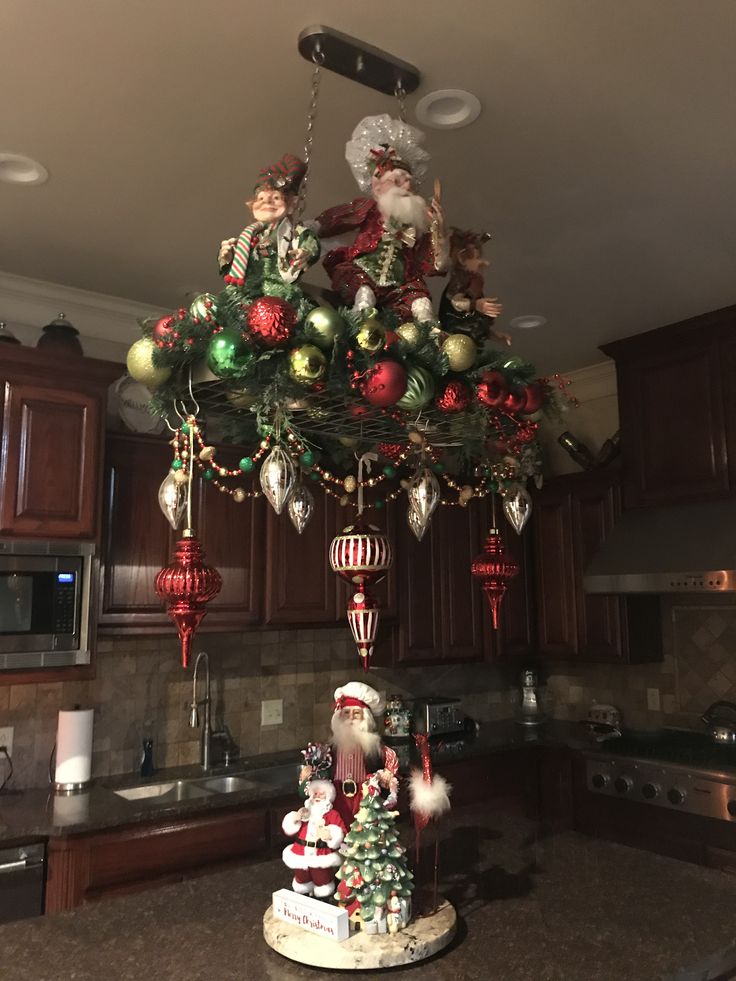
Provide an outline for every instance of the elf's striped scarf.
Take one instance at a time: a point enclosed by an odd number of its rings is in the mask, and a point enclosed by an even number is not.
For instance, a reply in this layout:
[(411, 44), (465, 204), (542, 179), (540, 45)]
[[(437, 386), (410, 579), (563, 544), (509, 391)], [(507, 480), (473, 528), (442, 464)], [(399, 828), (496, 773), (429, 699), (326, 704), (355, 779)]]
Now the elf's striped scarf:
[(269, 235), (276, 226), (276, 222), (268, 224), (257, 220), (245, 228), (241, 233), (235, 246), (233, 258), (228, 274), (224, 278), (225, 283), (241, 286), (244, 285), (248, 263), (254, 242), (258, 234), (265, 229)]

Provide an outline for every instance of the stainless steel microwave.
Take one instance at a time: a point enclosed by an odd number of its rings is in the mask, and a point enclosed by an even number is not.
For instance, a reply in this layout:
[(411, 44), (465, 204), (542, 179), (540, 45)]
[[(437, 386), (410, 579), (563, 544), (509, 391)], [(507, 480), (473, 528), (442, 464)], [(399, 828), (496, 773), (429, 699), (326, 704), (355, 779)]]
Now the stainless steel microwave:
[(6, 670), (86, 664), (90, 662), (90, 602), (94, 545), (81, 542), (0, 540), (0, 670)]

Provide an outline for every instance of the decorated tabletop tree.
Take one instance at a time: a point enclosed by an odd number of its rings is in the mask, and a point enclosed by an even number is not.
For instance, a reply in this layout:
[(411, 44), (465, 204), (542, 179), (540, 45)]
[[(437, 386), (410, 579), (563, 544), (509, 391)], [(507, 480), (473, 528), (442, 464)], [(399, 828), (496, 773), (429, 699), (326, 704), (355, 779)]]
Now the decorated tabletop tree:
[(353, 923), (359, 924), (368, 932), (393, 932), (406, 926), (411, 918), (410, 898), (413, 890), (413, 876), (407, 865), (404, 847), (400, 846), (395, 821), (398, 812), (387, 810), (384, 805), (377, 778), (373, 775), (363, 784), (361, 804), (340, 851), (344, 860), (336, 875), (339, 883), (335, 897), (340, 906), (346, 908)]

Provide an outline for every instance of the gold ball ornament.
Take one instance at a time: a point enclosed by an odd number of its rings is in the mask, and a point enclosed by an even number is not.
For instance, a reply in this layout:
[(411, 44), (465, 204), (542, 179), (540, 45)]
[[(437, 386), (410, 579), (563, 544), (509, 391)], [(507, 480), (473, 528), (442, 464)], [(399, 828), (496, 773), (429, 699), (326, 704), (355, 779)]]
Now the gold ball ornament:
[(215, 454), (215, 447), (211, 446), (205, 446), (199, 453), (199, 459), (203, 462), (209, 462), (214, 458)]
[(417, 347), (421, 339), (422, 334), (418, 326), (412, 322), (408, 322), (401, 325), (396, 329), (396, 333), (407, 346), (413, 349)]
[(442, 351), (447, 357), (450, 370), (460, 372), (468, 370), (475, 362), (477, 355), (477, 349), (474, 341), (468, 336), (461, 334), (456, 334), (448, 337), (442, 346)]
[(320, 380), (326, 372), (326, 358), (322, 351), (313, 344), (305, 344), (289, 352), (289, 372), (294, 379), (302, 384), (312, 384)]
[(344, 480), (343, 484), (345, 491), (349, 493), (353, 493), (357, 488), (357, 481), (355, 477), (349, 474)]
[(464, 485), (461, 489), (459, 495), (459, 501), (466, 504), (473, 498), (474, 494), (474, 489), (468, 485)]
[(168, 380), (173, 370), (167, 366), (157, 367), (153, 362), (153, 355), (156, 348), (151, 338), (144, 337), (135, 342), (128, 351), (126, 359), (126, 364), (128, 372), (133, 379), (153, 390)]
[(233, 490), (232, 495), (233, 500), (237, 503), (243, 503), (246, 498), (246, 491), (242, 488), (238, 487)]
[(373, 313), (361, 326), (356, 335), (356, 342), (361, 349), (370, 353), (376, 353), (384, 348), (385, 343), (386, 333), (384, 325), (378, 318), (377, 314)]
[(307, 340), (324, 350), (328, 350), (333, 346), (335, 339), (343, 334), (346, 328), (345, 322), (338, 312), (328, 307), (317, 307), (308, 313), (304, 321), (304, 334)]
[(175, 483), (179, 484), (183, 484), (187, 482), (189, 478), (188, 472), (182, 469), (174, 471), (174, 479)]

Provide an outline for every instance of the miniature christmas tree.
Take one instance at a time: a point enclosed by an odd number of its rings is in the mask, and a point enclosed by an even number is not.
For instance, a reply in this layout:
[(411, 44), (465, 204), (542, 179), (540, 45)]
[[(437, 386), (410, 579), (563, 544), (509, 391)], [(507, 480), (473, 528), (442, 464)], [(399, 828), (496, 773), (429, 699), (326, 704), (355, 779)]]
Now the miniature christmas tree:
[(344, 860), (337, 874), (339, 885), (335, 898), (339, 905), (347, 909), (352, 922), (359, 922), (367, 932), (392, 932), (407, 925), (410, 919), (410, 899), (413, 889), (413, 876), (407, 865), (404, 848), (400, 845), (395, 823), (398, 812), (388, 810), (384, 807), (377, 778), (373, 776), (363, 783), (361, 805), (340, 850)]

